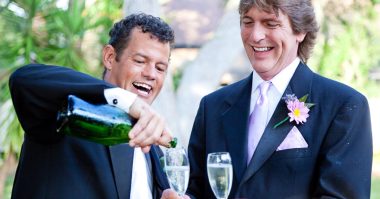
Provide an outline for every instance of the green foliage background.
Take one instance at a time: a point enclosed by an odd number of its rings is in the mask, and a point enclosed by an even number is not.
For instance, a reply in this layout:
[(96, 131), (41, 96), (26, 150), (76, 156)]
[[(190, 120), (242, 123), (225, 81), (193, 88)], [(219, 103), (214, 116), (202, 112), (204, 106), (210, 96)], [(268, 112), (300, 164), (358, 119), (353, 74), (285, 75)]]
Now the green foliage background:
[[(80, 71), (96, 75), (101, 73), (102, 68), (100, 65), (100, 54), (96, 54), (94, 51), (101, 52), (101, 44), (107, 43), (108, 37), (108, 31), (111, 27), (114, 21), (122, 17), (122, 8), (123, 0), (106, 0), (96, 1), (91, 5), (85, 5), (85, 1), (75, 0), (70, 0), (68, 8), (61, 8), (57, 6), (57, 1), (53, 0), (17, 0), (13, 1), (0, 1), (0, 36), (0, 78), (0, 105), (5, 111), (0, 118), (0, 134), (3, 138), (0, 137), (2, 154), (2, 160), (10, 153), (15, 153), (18, 155), (22, 141), (23, 131), (18, 122), (13, 109), (10, 105), (10, 96), (8, 86), (9, 75), (17, 68), (23, 65), (34, 62), (59, 65), (70, 67)], [(88, 37), (90, 41), (85, 41)], [(86, 45), (91, 47), (85, 48)]]
[(314, 50), (314, 53), (310, 61), (310, 66), (314, 67), (315, 71), (323, 75), (347, 84), (352, 86), (370, 97), (375, 96), (379, 96), (379, 84), (375, 80), (370, 78), (370, 72), (376, 70), (380, 71), (380, 7), (377, 0), (370, 1), (362, 0), (360, 1), (355, 1), (351, 4), (345, 4), (339, 1), (329, 1), (323, 6), (324, 15), (320, 23), (320, 33), (318, 36), (318, 41)]

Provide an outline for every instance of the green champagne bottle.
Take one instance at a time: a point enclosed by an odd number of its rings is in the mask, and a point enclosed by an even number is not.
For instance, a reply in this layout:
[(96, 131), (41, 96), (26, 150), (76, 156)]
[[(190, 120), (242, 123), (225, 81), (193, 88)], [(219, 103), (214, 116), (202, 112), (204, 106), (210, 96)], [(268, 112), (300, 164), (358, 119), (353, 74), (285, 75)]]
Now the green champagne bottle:
[[(129, 138), (128, 134), (135, 122), (127, 113), (117, 107), (106, 104), (92, 104), (81, 99), (73, 95), (69, 95), (67, 100), (64, 104), (63, 108), (58, 112), (57, 119), (57, 132), (81, 138), (108, 146), (129, 142)], [(175, 148), (178, 140), (175, 138), (169, 142), (170, 147)]]

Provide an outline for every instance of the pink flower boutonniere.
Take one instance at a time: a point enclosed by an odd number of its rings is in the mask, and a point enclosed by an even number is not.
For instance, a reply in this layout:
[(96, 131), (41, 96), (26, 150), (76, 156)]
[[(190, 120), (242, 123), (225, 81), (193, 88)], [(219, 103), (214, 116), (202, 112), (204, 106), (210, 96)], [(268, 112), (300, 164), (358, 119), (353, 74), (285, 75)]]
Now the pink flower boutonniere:
[(291, 122), (295, 121), (297, 125), (301, 123), (302, 124), (306, 122), (309, 116), (308, 112), (309, 112), (311, 107), (315, 105), (316, 104), (310, 103), (305, 103), (306, 99), (307, 101), (308, 94), (299, 99), (293, 94), (289, 95), (288, 93), (283, 99), (284, 99), (287, 105), (288, 110), (290, 111), (285, 119), (275, 125), (274, 128), (276, 128), (288, 120)]

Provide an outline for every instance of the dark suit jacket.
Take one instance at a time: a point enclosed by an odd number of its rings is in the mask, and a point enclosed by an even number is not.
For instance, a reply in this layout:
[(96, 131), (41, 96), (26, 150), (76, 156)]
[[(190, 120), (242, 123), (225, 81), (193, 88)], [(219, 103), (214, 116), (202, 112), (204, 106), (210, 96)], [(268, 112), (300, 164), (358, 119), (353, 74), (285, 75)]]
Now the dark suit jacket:
[[(56, 120), (57, 112), (68, 95), (72, 94), (94, 103), (106, 103), (103, 92), (105, 88), (110, 88), (114, 86), (96, 78), (63, 67), (39, 65), (35, 64), (20, 68), (11, 75), (9, 83), (13, 102), (18, 118), (25, 132), (23, 145), (12, 192), (12, 198), (18, 199), (22, 198), (87, 199), (96, 199), (129, 198), (130, 196), (133, 156), (134, 149), (125, 144), (108, 147), (77, 138), (56, 133)], [(170, 187), (165, 175), (160, 166), (159, 157), (162, 153), (158, 146), (153, 146), (149, 154), (153, 173), (154, 197), (159, 198), (162, 190)]]
[(197, 198), (215, 198), (209, 185), (207, 177), (206, 162), (207, 154), (213, 152), (227, 151), (231, 154), (233, 169), (233, 183), (229, 198), (267, 198), (340, 198), (361, 199), (370, 197), (371, 170), (372, 160), (372, 140), (370, 118), (368, 103), (365, 97), (356, 91), (344, 85), (320, 76), (314, 73), (305, 65), (301, 63), (296, 70), (284, 94), (294, 94), (299, 98), (309, 93), (307, 102), (317, 104), (311, 109), (306, 123), (296, 126), (308, 144), (308, 148), (291, 149), (280, 151), (275, 151), (295, 124), (287, 122), (276, 128), (272, 128), (286, 117), (288, 112), (285, 101), (281, 99), (273, 115), (268, 124), (249, 165), (247, 167), (247, 137), (252, 75), (236, 83), (221, 89), (203, 98), (200, 105), (194, 124), (189, 145), (189, 155), (191, 170), (188, 193)]

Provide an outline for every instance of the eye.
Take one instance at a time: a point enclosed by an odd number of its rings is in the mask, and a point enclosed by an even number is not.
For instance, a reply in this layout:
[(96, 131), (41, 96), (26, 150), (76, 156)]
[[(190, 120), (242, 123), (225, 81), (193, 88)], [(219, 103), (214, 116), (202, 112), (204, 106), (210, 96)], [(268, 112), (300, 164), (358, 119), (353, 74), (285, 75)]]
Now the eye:
[(269, 21), (264, 24), (269, 28), (275, 28), (279, 26), (280, 24), (280, 23), (273, 21)]
[(159, 64), (161, 65), (156, 65), (156, 69), (160, 72), (165, 72), (167, 67), (165, 65)]
[(242, 24), (247, 25), (253, 24), (253, 21), (248, 19), (243, 19), (242, 22)]
[(139, 59), (135, 59), (134, 62), (138, 64), (144, 64), (145, 62), (145, 60)]

